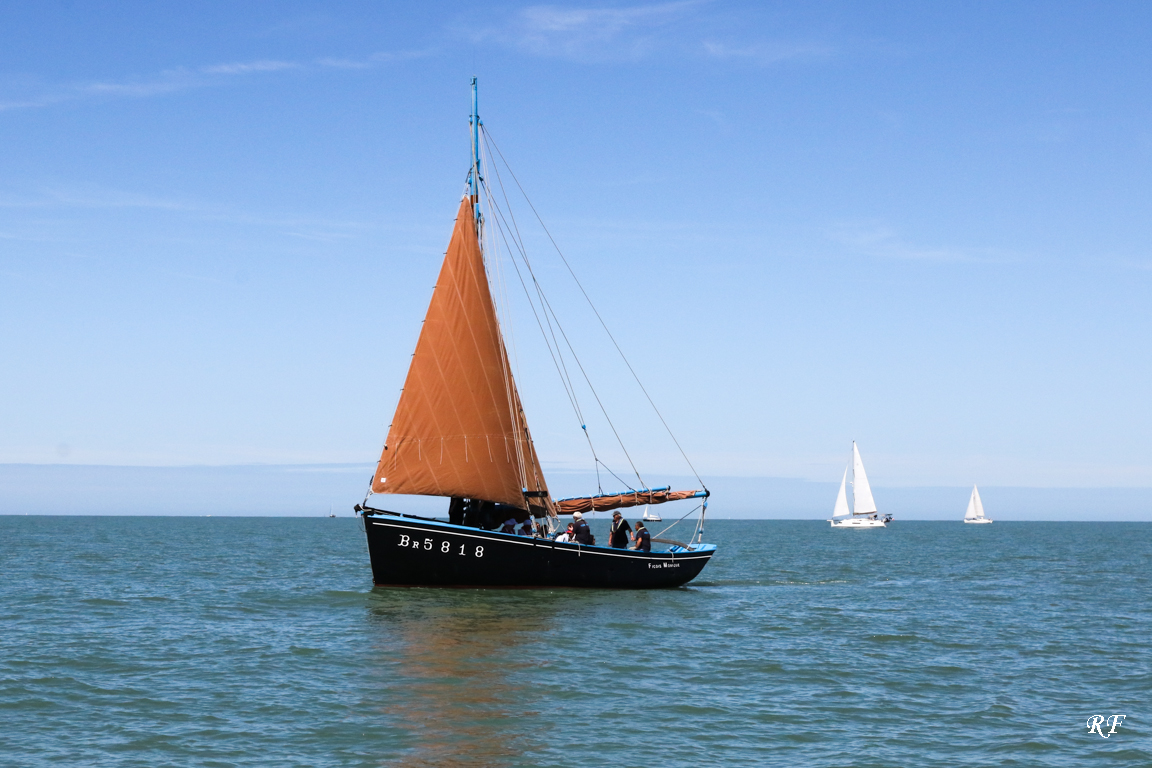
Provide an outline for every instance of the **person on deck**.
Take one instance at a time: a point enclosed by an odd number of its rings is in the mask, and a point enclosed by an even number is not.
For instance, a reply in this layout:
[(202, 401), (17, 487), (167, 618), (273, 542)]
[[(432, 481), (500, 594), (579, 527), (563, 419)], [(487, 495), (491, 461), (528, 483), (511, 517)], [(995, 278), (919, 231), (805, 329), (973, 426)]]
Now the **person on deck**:
[(505, 521), (504, 522), (501, 529), (501, 532), (506, 533), (515, 533), (515, 527), (517, 522), (514, 516)]
[(585, 545), (591, 545), (595, 542), (587, 523), (584, 521), (582, 513), (578, 512), (573, 512), (573, 537), (576, 542)]
[(567, 527), (567, 529), (556, 536), (555, 541), (563, 543), (571, 542), (574, 530), (574, 526), (570, 523)]
[(533, 536), (534, 532), (534, 520), (530, 515), (523, 523), (519, 532), (520, 535), (529, 536)]
[(628, 522), (624, 519), (619, 511), (614, 511), (610, 535), (610, 546), (614, 548), (627, 548), (632, 529)]
[(647, 530), (642, 521), (638, 521), (632, 539), (634, 543), (633, 549), (646, 552), (651, 552), (651, 539), (650, 532)]

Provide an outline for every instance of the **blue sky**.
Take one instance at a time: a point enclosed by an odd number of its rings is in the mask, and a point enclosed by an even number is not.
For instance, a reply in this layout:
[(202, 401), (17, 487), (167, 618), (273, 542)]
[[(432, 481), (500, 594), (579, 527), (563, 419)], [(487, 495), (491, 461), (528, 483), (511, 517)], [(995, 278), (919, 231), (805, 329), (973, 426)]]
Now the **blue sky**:
[[(857, 439), (875, 485), (1152, 486), (1150, 198), (1152, 9), (1143, 4), (624, 3), (533, 5), (524, 4), (267, 3), (7, 3), (0, 11), (0, 446), (0, 462), (146, 465), (373, 462), (379, 451), (450, 229), (468, 162), (468, 78), (479, 75), (483, 118), (702, 474), (837, 480)], [(597, 383), (641, 465), (656, 475), (685, 473), (537, 237), (534, 254), (601, 378)], [(550, 364), (532, 362), (534, 329), (521, 313), (514, 324), (525, 403), (546, 465), (582, 470), (589, 459)]]

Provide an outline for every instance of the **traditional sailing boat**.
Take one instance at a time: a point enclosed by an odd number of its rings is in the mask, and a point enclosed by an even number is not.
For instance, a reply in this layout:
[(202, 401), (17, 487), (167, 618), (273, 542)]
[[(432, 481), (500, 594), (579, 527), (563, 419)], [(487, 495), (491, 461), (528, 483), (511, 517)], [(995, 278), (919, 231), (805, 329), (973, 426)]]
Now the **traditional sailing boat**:
[[(470, 586), (675, 587), (698, 576), (717, 548), (702, 541), (708, 491), (644, 488), (554, 501), (550, 495), (516, 386), (486, 271), (481, 195), (497, 227), (502, 213), (493, 199), (481, 168), (481, 122), (478, 115), (475, 77), (472, 81), (472, 162), (451, 238), (381, 456), (363, 504), (355, 507), (363, 515), (375, 585)], [(701, 499), (699, 521), (689, 543), (655, 538), (668, 548), (647, 552), (554, 541), (558, 516), (661, 503), (691, 498)], [(413, 494), (448, 498), (448, 522), (375, 508), (368, 503), (372, 494)]]
[(986, 517), (980, 496), (976, 485), (974, 485), (971, 497), (964, 518), (964, 523), (977, 524), (989, 524), (994, 521)]
[[(835, 504), (832, 518), (829, 522), (833, 528), (882, 528), (892, 521), (892, 515), (879, 516), (858, 448), (853, 440), (852, 449), (853, 453), (850, 468), (846, 467)], [(849, 511), (846, 492), (849, 468), (853, 471), (853, 510)]]

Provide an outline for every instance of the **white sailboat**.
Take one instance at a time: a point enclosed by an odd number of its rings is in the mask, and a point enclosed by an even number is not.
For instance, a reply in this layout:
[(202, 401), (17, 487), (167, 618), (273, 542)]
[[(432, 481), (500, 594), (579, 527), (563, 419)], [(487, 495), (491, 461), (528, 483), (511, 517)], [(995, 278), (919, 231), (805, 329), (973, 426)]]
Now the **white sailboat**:
[(847, 501), (848, 468), (846, 467), (834, 508), (833, 515), (829, 521), (832, 528), (884, 528), (892, 519), (891, 515), (880, 516), (877, 509), (856, 443), (853, 441), (853, 453), (851, 467), (853, 474), (853, 507), (850, 513)]
[(976, 485), (974, 485), (971, 497), (964, 518), (964, 523), (977, 524), (989, 524), (994, 521), (986, 517), (980, 496)]

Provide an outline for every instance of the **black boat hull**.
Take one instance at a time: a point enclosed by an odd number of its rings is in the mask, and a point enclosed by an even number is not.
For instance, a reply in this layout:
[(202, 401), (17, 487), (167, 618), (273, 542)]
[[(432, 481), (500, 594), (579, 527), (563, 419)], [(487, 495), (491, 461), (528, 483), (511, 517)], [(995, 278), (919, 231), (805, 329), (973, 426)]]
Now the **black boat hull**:
[(534, 587), (643, 588), (666, 588), (682, 586), (697, 576), (715, 552), (714, 545), (704, 545), (690, 551), (676, 547), (673, 551), (649, 553), (539, 539), (405, 517), (365, 516), (364, 522), (375, 585), (379, 586)]

